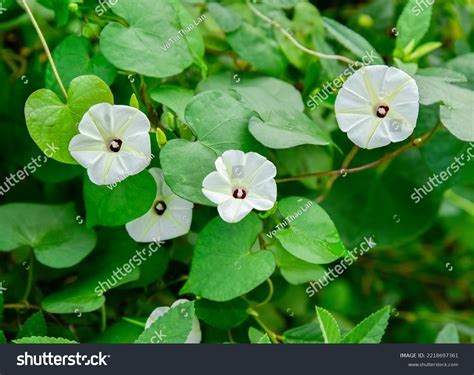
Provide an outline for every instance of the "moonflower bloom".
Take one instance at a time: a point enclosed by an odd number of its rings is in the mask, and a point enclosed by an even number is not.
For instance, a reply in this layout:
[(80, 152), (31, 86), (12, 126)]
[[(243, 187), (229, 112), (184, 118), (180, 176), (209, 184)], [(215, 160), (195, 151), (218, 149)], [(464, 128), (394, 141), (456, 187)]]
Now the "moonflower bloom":
[(218, 205), (218, 210), (219, 214), (223, 220), (229, 223), (234, 223), (241, 220), (253, 209), (264, 211), (273, 208), (277, 195), (276, 183), (274, 179), (276, 175), (276, 169), (275, 165), (264, 157), (254, 152), (245, 153), (237, 150), (230, 150), (224, 152), (215, 162), (216, 171), (209, 174), (203, 181), (203, 185), (202, 192), (209, 200)]
[(87, 170), (90, 180), (97, 185), (110, 185), (121, 181), (144, 170), (149, 164), (151, 160), (151, 144), (149, 135), (150, 123), (146, 116), (136, 108), (120, 105), (112, 105), (108, 103), (101, 103), (91, 107), (83, 117), (79, 125), (79, 134), (73, 137), (69, 144), (69, 150), (73, 158)]
[[(169, 307), (165, 306), (156, 308), (151, 314), (146, 323), (145, 328), (147, 329), (160, 317), (164, 315), (172, 308), (178, 306), (183, 303), (190, 302), (186, 299), (178, 299)], [(199, 321), (195, 316), (193, 322), (192, 329), (187, 338), (185, 343), (190, 344), (196, 344), (201, 342), (202, 336)]]
[(362, 67), (346, 81), (338, 94), (335, 104), (335, 109), (337, 121), (341, 130), (348, 133), (348, 137), (360, 148), (372, 149), (385, 146), (393, 142), (399, 142), (408, 138), (413, 132), (416, 125), (419, 109), (419, 92), (415, 80), (399, 69), (382, 65)]
[(193, 204), (185, 200), (174, 194), (165, 182), (162, 170), (158, 168), (152, 168), (148, 171), (153, 175), (157, 185), (157, 193), (156, 198), (152, 206), (148, 212), (142, 216), (126, 224), (126, 230), (133, 239), (138, 242), (152, 242), (163, 241), (181, 236), (189, 232), (192, 220), (192, 212)]

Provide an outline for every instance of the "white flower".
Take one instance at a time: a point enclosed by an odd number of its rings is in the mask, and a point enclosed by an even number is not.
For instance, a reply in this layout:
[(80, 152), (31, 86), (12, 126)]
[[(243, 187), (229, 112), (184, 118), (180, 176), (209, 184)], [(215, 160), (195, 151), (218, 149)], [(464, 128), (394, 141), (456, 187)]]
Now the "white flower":
[(149, 134), (150, 122), (144, 114), (133, 107), (118, 105), (112, 105), (108, 103), (101, 103), (91, 107), (83, 117), (79, 125), (79, 134), (73, 137), (69, 144), (69, 150), (73, 158), (80, 164), (87, 169), (90, 180), (97, 185), (107, 185), (119, 182), (144, 170), (149, 164), (151, 160), (151, 146)]
[(419, 92), (416, 82), (406, 73), (398, 69), (382, 65), (364, 67), (359, 70), (345, 82), (336, 99), (335, 106), (336, 118), (341, 130), (348, 133), (348, 137), (358, 146), (362, 148), (372, 149), (385, 146), (393, 142), (399, 142), (408, 138), (413, 132), (416, 125), (419, 109)]
[(253, 209), (264, 211), (273, 208), (277, 195), (276, 183), (274, 179), (276, 175), (276, 168), (272, 162), (268, 161), (265, 157), (253, 152), (246, 153), (236, 150), (230, 150), (223, 153), (215, 162), (216, 171), (212, 172), (204, 179), (202, 192), (209, 200), (218, 205), (218, 210), (219, 214), (223, 220), (229, 223), (234, 223), (241, 220)]
[[(179, 299), (174, 302), (169, 308), (165, 306), (156, 308), (151, 314), (146, 323), (145, 328), (147, 329), (160, 317), (167, 313), (170, 309), (179, 305), (186, 302), (190, 302), (186, 299)], [(193, 322), (192, 329), (187, 338), (185, 343), (190, 344), (196, 344), (201, 342), (202, 336), (199, 321), (195, 316)]]
[(174, 194), (165, 182), (162, 170), (158, 168), (152, 168), (148, 171), (153, 175), (157, 185), (157, 193), (156, 198), (152, 206), (148, 212), (142, 216), (126, 224), (127, 233), (137, 242), (152, 242), (163, 241), (181, 236), (188, 233), (191, 225), (193, 204), (185, 200)]

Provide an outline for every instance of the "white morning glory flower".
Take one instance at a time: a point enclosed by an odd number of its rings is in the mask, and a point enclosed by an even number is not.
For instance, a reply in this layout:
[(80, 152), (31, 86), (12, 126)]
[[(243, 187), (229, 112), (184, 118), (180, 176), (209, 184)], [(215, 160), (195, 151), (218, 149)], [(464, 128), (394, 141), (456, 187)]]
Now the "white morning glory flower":
[(87, 169), (90, 180), (97, 185), (110, 185), (121, 181), (144, 170), (149, 164), (151, 160), (151, 144), (149, 135), (150, 123), (147, 117), (142, 112), (135, 108), (121, 105), (112, 105), (108, 103), (101, 103), (91, 107), (83, 117), (79, 125), (79, 134), (73, 137), (69, 144), (69, 150), (73, 158), (80, 164)]
[(419, 92), (415, 80), (399, 69), (382, 65), (362, 67), (346, 81), (336, 97), (335, 108), (337, 121), (341, 130), (348, 133), (348, 137), (358, 146), (362, 148), (372, 149), (385, 146), (393, 142), (399, 142), (408, 138), (413, 132), (416, 125), (419, 109)]
[(264, 211), (273, 208), (277, 195), (277, 190), (276, 183), (274, 179), (276, 175), (276, 169), (275, 165), (264, 157), (254, 152), (245, 153), (237, 150), (230, 150), (224, 152), (215, 162), (216, 171), (212, 172), (204, 179), (203, 184), (202, 192), (209, 200), (218, 205), (218, 210), (219, 214), (223, 220), (229, 223), (234, 223), (241, 220), (253, 209)]
[(163, 241), (181, 236), (189, 232), (192, 220), (192, 213), (193, 203), (187, 201), (174, 194), (165, 182), (162, 170), (158, 168), (152, 168), (148, 171), (153, 175), (157, 185), (157, 193), (156, 198), (152, 206), (148, 212), (142, 216), (126, 224), (127, 233), (137, 242), (152, 242)]
[[(146, 323), (145, 328), (147, 329), (160, 317), (167, 313), (170, 309), (179, 305), (186, 302), (190, 302), (186, 299), (178, 299), (169, 307), (165, 306), (156, 308), (151, 314)], [(192, 329), (189, 334), (185, 343), (190, 344), (196, 344), (201, 342), (202, 336), (199, 321), (195, 316), (193, 322)]]

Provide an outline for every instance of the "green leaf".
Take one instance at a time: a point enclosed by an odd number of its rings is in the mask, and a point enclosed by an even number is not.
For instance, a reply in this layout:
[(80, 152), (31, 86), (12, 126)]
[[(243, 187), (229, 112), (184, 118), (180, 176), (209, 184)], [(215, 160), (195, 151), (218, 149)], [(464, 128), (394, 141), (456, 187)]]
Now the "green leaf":
[(284, 341), (286, 343), (306, 344), (315, 343), (323, 343), (323, 337), (319, 324), (313, 322), (294, 328), (290, 329), (283, 333)]
[(77, 164), (68, 151), (69, 142), (77, 132), (77, 127), (83, 116), (89, 109), (93, 105), (105, 102), (113, 104), (113, 96), (107, 84), (99, 78), (95, 76), (81, 76), (72, 80), (68, 92), (68, 99), (66, 104), (61, 101), (55, 93), (47, 89), (40, 89), (31, 94), (25, 105), (25, 114), (28, 130), (32, 138), (41, 150), (54, 159), (61, 162), (71, 164)]
[(443, 103), (440, 107), (440, 119), (443, 125), (456, 137), (464, 141), (474, 141), (474, 134), (473, 109), (472, 104), (474, 101), (474, 91), (458, 87), (450, 84), (443, 78), (435, 76), (429, 77), (418, 75), (415, 78), (419, 88), (420, 94), (420, 103), (427, 105), (435, 103)]
[(12, 203), (0, 207), (0, 226), (3, 232), (0, 241), (0, 251), (11, 251), (21, 246), (28, 246), (32, 248), (38, 261), (46, 266), (54, 268), (66, 268), (74, 266), (83, 260), (93, 249), (96, 243), (96, 236), (94, 231), (79, 224), (76, 220), (77, 215), (72, 204), (53, 206), (36, 204)]
[(446, 67), (451, 70), (464, 75), (467, 79), (468, 83), (459, 85), (462, 87), (467, 88), (474, 90), (474, 64), (472, 64), (474, 57), (474, 53), (468, 53), (457, 57), (451, 60), (446, 63)]
[(274, 39), (270, 39), (261, 28), (255, 27), (245, 22), (236, 30), (227, 34), (227, 40), (235, 52), (243, 59), (247, 61), (258, 70), (269, 75), (276, 76), (282, 75), (286, 68), (287, 64), (287, 60), (281, 52), (277, 43)]
[(387, 306), (372, 314), (361, 322), (345, 335), (341, 343), (348, 344), (354, 344), (358, 343), (363, 344), (375, 344), (380, 343), (386, 329), (390, 315), (391, 307)]
[(374, 60), (370, 63), (375, 64), (384, 64), (384, 61), (371, 44), (361, 36), (347, 27), (329, 18), (323, 17), (325, 26), (329, 34), (361, 60), (365, 55), (369, 58), (375, 56)]
[(262, 228), (262, 224), (253, 212), (240, 222), (233, 224), (226, 223), (217, 217), (208, 223), (198, 236), (193, 258), (190, 275), (188, 280), (180, 292), (181, 294), (190, 293), (215, 301), (228, 301), (252, 290), (262, 283), (273, 273), (275, 266), (275, 259), (270, 251), (263, 250), (252, 253), (251, 249), (256, 240), (258, 234)]
[(94, 184), (87, 178), (84, 179), (84, 198), (86, 209), (86, 219), (88, 228), (98, 225), (109, 226), (118, 226), (123, 225), (145, 214), (151, 208), (156, 197), (156, 193), (157, 187), (152, 175), (148, 171), (144, 171), (136, 175), (128, 177), (119, 183), (107, 186), (99, 186)]
[(185, 302), (183, 303), (171, 308), (168, 312), (161, 316), (147, 329), (143, 332), (135, 342), (138, 344), (168, 344), (185, 343), (192, 329), (193, 322), (195, 315), (194, 306), (194, 302)]
[[(52, 54), (61, 79), (66, 88), (68, 87), (73, 79), (83, 75), (95, 75), (102, 79), (107, 85), (111, 85), (114, 81), (116, 76), (116, 68), (110, 64), (100, 52), (97, 53), (92, 56), (91, 52), (92, 48), (88, 39), (74, 35), (65, 38), (55, 49)], [(48, 64), (46, 69), (45, 78), (45, 87), (55, 92), (58, 96), (62, 95), (58, 85), (57, 81), (50, 64)]]
[(207, 205), (212, 205), (202, 193), (202, 182), (207, 175), (215, 169), (214, 162), (221, 153), (229, 149), (237, 149), (245, 151), (259, 150), (259, 146), (248, 130), (248, 121), (253, 114), (239, 102), (227, 94), (217, 91), (210, 91), (198, 95), (187, 105), (185, 112), (186, 121), (198, 140), (193, 143), (181, 139), (168, 141), (161, 151), (160, 158), (166, 181), (174, 193), (189, 201)]
[(42, 306), (47, 312), (58, 314), (82, 314), (97, 310), (104, 304), (105, 300), (104, 294), (109, 290), (130, 282), (138, 280), (140, 275), (140, 268), (146, 266), (147, 262), (153, 261), (150, 259), (158, 255), (157, 245), (151, 244), (140, 247), (131, 239), (123, 228), (113, 229), (105, 229), (99, 232), (98, 251), (94, 252), (82, 265), (78, 274), (76, 281), (45, 297), (42, 302)]
[(277, 149), (282, 149), (289, 148), (305, 144), (322, 145), (327, 145), (331, 142), (329, 136), (308, 117), (304, 113), (294, 112), (289, 112), (285, 110), (273, 111), (264, 116), (263, 120), (257, 117), (251, 117), (249, 125), (249, 129), (253, 136), (266, 147)]
[(217, 3), (209, 3), (208, 8), (209, 12), (213, 18), (221, 28), (226, 33), (234, 31), (239, 28), (242, 24), (242, 20), (238, 13), (235, 12), (230, 9), (223, 6)]
[(269, 5), (284, 8), (289, 8), (293, 7), (301, 1), (302, 0), (263, 0), (262, 2)]
[(224, 330), (233, 328), (239, 326), (246, 320), (248, 316), (247, 312), (248, 304), (239, 298), (224, 302), (216, 302), (204, 299), (200, 299), (195, 303), (196, 315), (199, 319), (216, 328)]
[(115, 323), (109, 327), (103, 332), (98, 336), (93, 339), (94, 344), (130, 344), (134, 343), (143, 331), (143, 329), (137, 326), (123, 321)]
[(326, 344), (330, 344), (339, 343), (340, 339), (341, 339), (340, 330), (337, 322), (331, 314), (326, 310), (320, 307), (316, 307), (316, 311), (320, 327), (323, 335), (324, 341)]
[(47, 332), (46, 322), (43, 316), (42, 312), (37, 312), (27, 319), (21, 328), (16, 338), (17, 340), (25, 337), (36, 336), (46, 336)]
[[(127, 26), (116, 22), (109, 23), (103, 30), (100, 37), (100, 44), (101, 50), (107, 59), (118, 68), (156, 78), (169, 77), (180, 73), (195, 61), (202, 58), (204, 51), (204, 45), (197, 25), (204, 20), (193, 20), (179, 1), (175, 0), (143, 0), (138, 7), (134, 2), (126, 1), (120, 1), (112, 7), (113, 12), (127, 21)], [(180, 31), (184, 29), (190, 31), (185, 33)]]
[(282, 221), (282, 229), (276, 232), (275, 236), (287, 251), (296, 257), (310, 263), (319, 264), (324, 264), (332, 262), (342, 256), (346, 253), (345, 247), (340, 238), (336, 227), (327, 213), (321, 207), (314, 203), (303, 198), (295, 197), (288, 197), (279, 202), (278, 209), (284, 218)]
[(250, 343), (255, 344), (271, 344), (271, 341), (267, 333), (264, 333), (253, 327), (250, 327), (248, 332), (249, 340), (250, 338)]
[(441, 331), (438, 334), (435, 341), (436, 344), (460, 344), (458, 331), (456, 325), (452, 323), (448, 323), (450, 324), (445, 325)]
[(303, 112), (305, 107), (300, 92), (293, 86), (287, 82), (270, 77), (256, 77), (252, 75), (243, 74), (224, 73), (212, 76), (205, 80), (200, 82), (197, 88), (197, 92), (202, 92), (214, 90), (231, 90), (237, 92), (238, 96), (237, 99), (245, 106), (251, 110), (256, 112), (261, 116), (265, 116), (271, 112), (280, 110), (284, 108), (291, 112)]
[(325, 270), (322, 266), (306, 262), (294, 256), (284, 249), (279, 243), (275, 243), (271, 248), (274, 252), (277, 264), (280, 269), (282, 276), (291, 284), (298, 285), (306, 283), (313, 280), (318, 280), (323, 278)]
[(63, 338), (48, 337), (42, 336), (34, 336), (30, 337), (27, 337), (14, 340), (13, 339), (13, 343), (18, 344), (77, 344), (77, 342), (73, 341)]
[(2, 330), (0, 330), (0, 344), (6, 344), (7, 342), (7, 340)]
[[(0, 289), (0, 321), (2, 320), (3, 316), (4, 307), (4, 303), (3, 290)], [(3, 280), (2, 281), (3, 283)]]
[(398, 32), (396, 43), (396, 47), (399, 51), (405, 49), (410, 43), (414, 43), (414, 47), (420, 42), (428, 30), (430, 25), (432, 12), (432, 6), (420, 7), (418, 0), (409, 0), (398, 20), (396, 28)]
[(186, 107), (192, 99), (194, 95), (193, 91), (179, 86), (164, 85), (157, 88), (153, 89), (150, 93), (151, 98), (155, 101), (164, 105), (169, 108), (177, 114), (180, 120), (185, 121), (185, 109)]

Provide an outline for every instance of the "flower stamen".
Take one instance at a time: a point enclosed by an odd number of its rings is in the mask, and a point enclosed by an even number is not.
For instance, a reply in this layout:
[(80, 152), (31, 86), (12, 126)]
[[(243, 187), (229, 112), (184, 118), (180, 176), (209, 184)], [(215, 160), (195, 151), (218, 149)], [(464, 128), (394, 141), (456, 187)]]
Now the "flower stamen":
[(115, 153), (119, 152), (122, 146), (122, 140), (118, 139), (114, 139), (110, 142), (109, 147), (110, 151), (115, 152)]
[(247, 193), (244, 189), (240, 188), (236, 188), (233, 192), (233, 198), (238, 199), (245, 199), (247, 195)]
[(389, 106), (385, 105), (386, 104), (382, 104), (378, 106), (376, 112), (377, 117), (381, 118), (385, 118), (389, 111)]
[(166, 203), (163, 201), (157, 201), (154, 206), (154, 209), (157, 214), (157, 215), (162, 216), (165, 212), (167, 208), (167, 207)]

